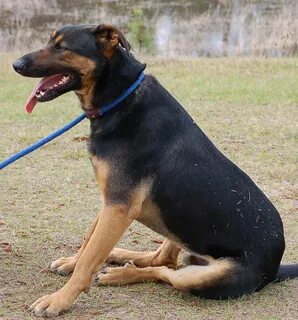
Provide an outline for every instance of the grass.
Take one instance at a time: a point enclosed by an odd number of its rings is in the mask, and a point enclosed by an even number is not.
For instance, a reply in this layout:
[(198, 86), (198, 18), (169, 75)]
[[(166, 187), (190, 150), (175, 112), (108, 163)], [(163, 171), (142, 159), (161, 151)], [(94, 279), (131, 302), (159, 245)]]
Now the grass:
[[(297, 209), (297, 134), (298, 98), (297, 91), (298, 75), (297, 71), (298, 59), (238, 59), (225, 59), (163, 60), (148, 59), (148, 72), (152, 72), (181, 102), (200, 126), (223, 152), (249, 174), (265, 192), (280, 211), (284, 224), (287, 248), (283, 259), (283, 263), (298, 262), (297, 237), (298, 226)], [(92, 220), (101, 207), (98, 192), (86, 150), (86, 142), (80, 138), (88, 135), (88, 121), (85, 121), (58, 139), (2, 171), (0, 177), (0, 320), (34, 319), (27, 309), (28, 305), (43, 294), (52, 293), (63, 285), (68, 279), (48, 272), (47, 267), (49, 262), (61, 256), (67, 256), (74, 253)], [(99, 287), (94, 285), (89, 294), (82, 294), (72, 309), (60, 318), (65, 319), (250, 319), (298, 319), (298, 280), (268, 286), (261, 292), (235, 300), (225, 301), (212, 301), (199, 299), (177, 291), (163, 284), (144, 284), (120, 287)], [(23, 106), (36, 80), (22, 78), (11, 71), (9, 64), (15, 55), (0, 55), (0, 160), (8, 156), (56, 129), (80, 113), (77, 100), (73, 94), (67, 94), (52, 102), (38, 105), (32, 115), (26, 114)], [(133, 224), (121, 241), (120, 246), (136, 250), (151, 250), (159, 246), (155, 241), (162, 238), (139, 224)]]

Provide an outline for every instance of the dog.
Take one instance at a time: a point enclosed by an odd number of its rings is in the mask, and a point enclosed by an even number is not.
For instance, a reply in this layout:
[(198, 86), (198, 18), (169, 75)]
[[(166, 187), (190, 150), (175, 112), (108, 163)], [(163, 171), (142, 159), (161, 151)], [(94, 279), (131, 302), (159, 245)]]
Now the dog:
[[(86, 115), (90, 120), (90, 134), (89, 149), (91, 161), (100, 190), (103, 204), (102, 210), (93, 223), (79, 251), (72, 257), (58, 259), (50, 264), (50, 270), (63, 275), (73, 274), (66, 285), (58, 291), (37, 300), (30, 308), (36, 315), (53, 317), (69, 309), (81, 292), (87, 292), (96, 276), (101, 284), (127, 284), (148, 281), (164, 281), (178, 289), (190, 292), (201, 297), (216, 299), (236, 298), (259, 290), (269, 283), (298, 276), (298, 265), (279, 266), (285, 247), (283, 227), (279, 213), (265, 195), (246, 174), (220, 152), (196, 124), (175, 98), (151, 75), (144, 75), (145, 65), (136, 60), (130, 51), (130, 45), (121, 31), (112, 24), (65, 26), (53, 32), (46, 47), (38, 51), (25, 55), (13, 64), (15, 71), (24, 76), (43, 78), (33, 90), (26, 107), (28, 112), (32, 111), (37, 102), (49, 101), (69, 91), (75, 92)], [(156, 252), (135, 252), (113, 247), (135, 219), (166, 238)], [(108, 268), (103, 272), (98, 271), (105, 262), (121, 264), (127, 261), (132, 262), (121, 267)], [(177, 259), (182, 248), (188, 253), (183, 266), (178, 266)]]

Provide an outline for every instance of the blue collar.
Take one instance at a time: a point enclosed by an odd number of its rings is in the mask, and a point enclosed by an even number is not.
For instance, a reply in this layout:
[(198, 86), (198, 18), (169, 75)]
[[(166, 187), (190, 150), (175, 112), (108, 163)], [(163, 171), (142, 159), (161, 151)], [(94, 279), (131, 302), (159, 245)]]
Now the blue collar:
[(108, 104), (101, 106), (103, 107), (98, 108), (94, 108), (85, 110), (85, 114), (88, 119), (94, 119), (102, 116), (109, 111), (118, 105), (124, 100), (133, 92), (135, 91), (144, 79), (146, 75), (142, 72), (136, 81), (128, 88), (118, 97), (115, 100)]

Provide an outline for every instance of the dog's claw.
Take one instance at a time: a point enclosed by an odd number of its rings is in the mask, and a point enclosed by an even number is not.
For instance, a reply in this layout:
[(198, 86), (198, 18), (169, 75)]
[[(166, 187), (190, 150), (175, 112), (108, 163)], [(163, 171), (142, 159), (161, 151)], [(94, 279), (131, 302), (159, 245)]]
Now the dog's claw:
[(44, 296), (35, 301), (29, 308), (34, 315), (41, 317), (54, 317), (58, 316), (61, 312), (68, 310), (71, 305), (72, 301), (68, 299), (68, 297), (63, 294), (62, 295), (62, 291), (59, 291), (53, 294)]
[(125, 268), (136, 268), (135, 263), (134, 265), (133, 260), (129, 260), (125, 262), (124, 267)]
[(68, 275), (74, 270), (77, 260), (75, 257), (71, 257), (67, 258), (62, 257), (50, 263), (49, 266), (50, 271), (55, 272), (63, 276), (67, 276)]
[(106, 274), (107, 273), (107, 269), (105, 268), (103, 268), (100, 272), (100, 274)]
[(55, 271), (59, 274), (63, 276), (67, 276), (71, 273), (67, 271), (66, 271), (61, 268), (57, 268)]

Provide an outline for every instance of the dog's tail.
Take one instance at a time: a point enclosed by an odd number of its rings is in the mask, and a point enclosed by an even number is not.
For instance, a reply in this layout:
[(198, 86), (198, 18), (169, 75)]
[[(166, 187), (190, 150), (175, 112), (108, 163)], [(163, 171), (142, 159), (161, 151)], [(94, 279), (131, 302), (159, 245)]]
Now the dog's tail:
[(291, 264), (289, 265), (280, 265), (279, 269), (277, 273), (276, 278), (274, 281), (275, 282), (279, 282), (284, 281), (288, 279), (292, 279), (298, 277), (298, 264)]

